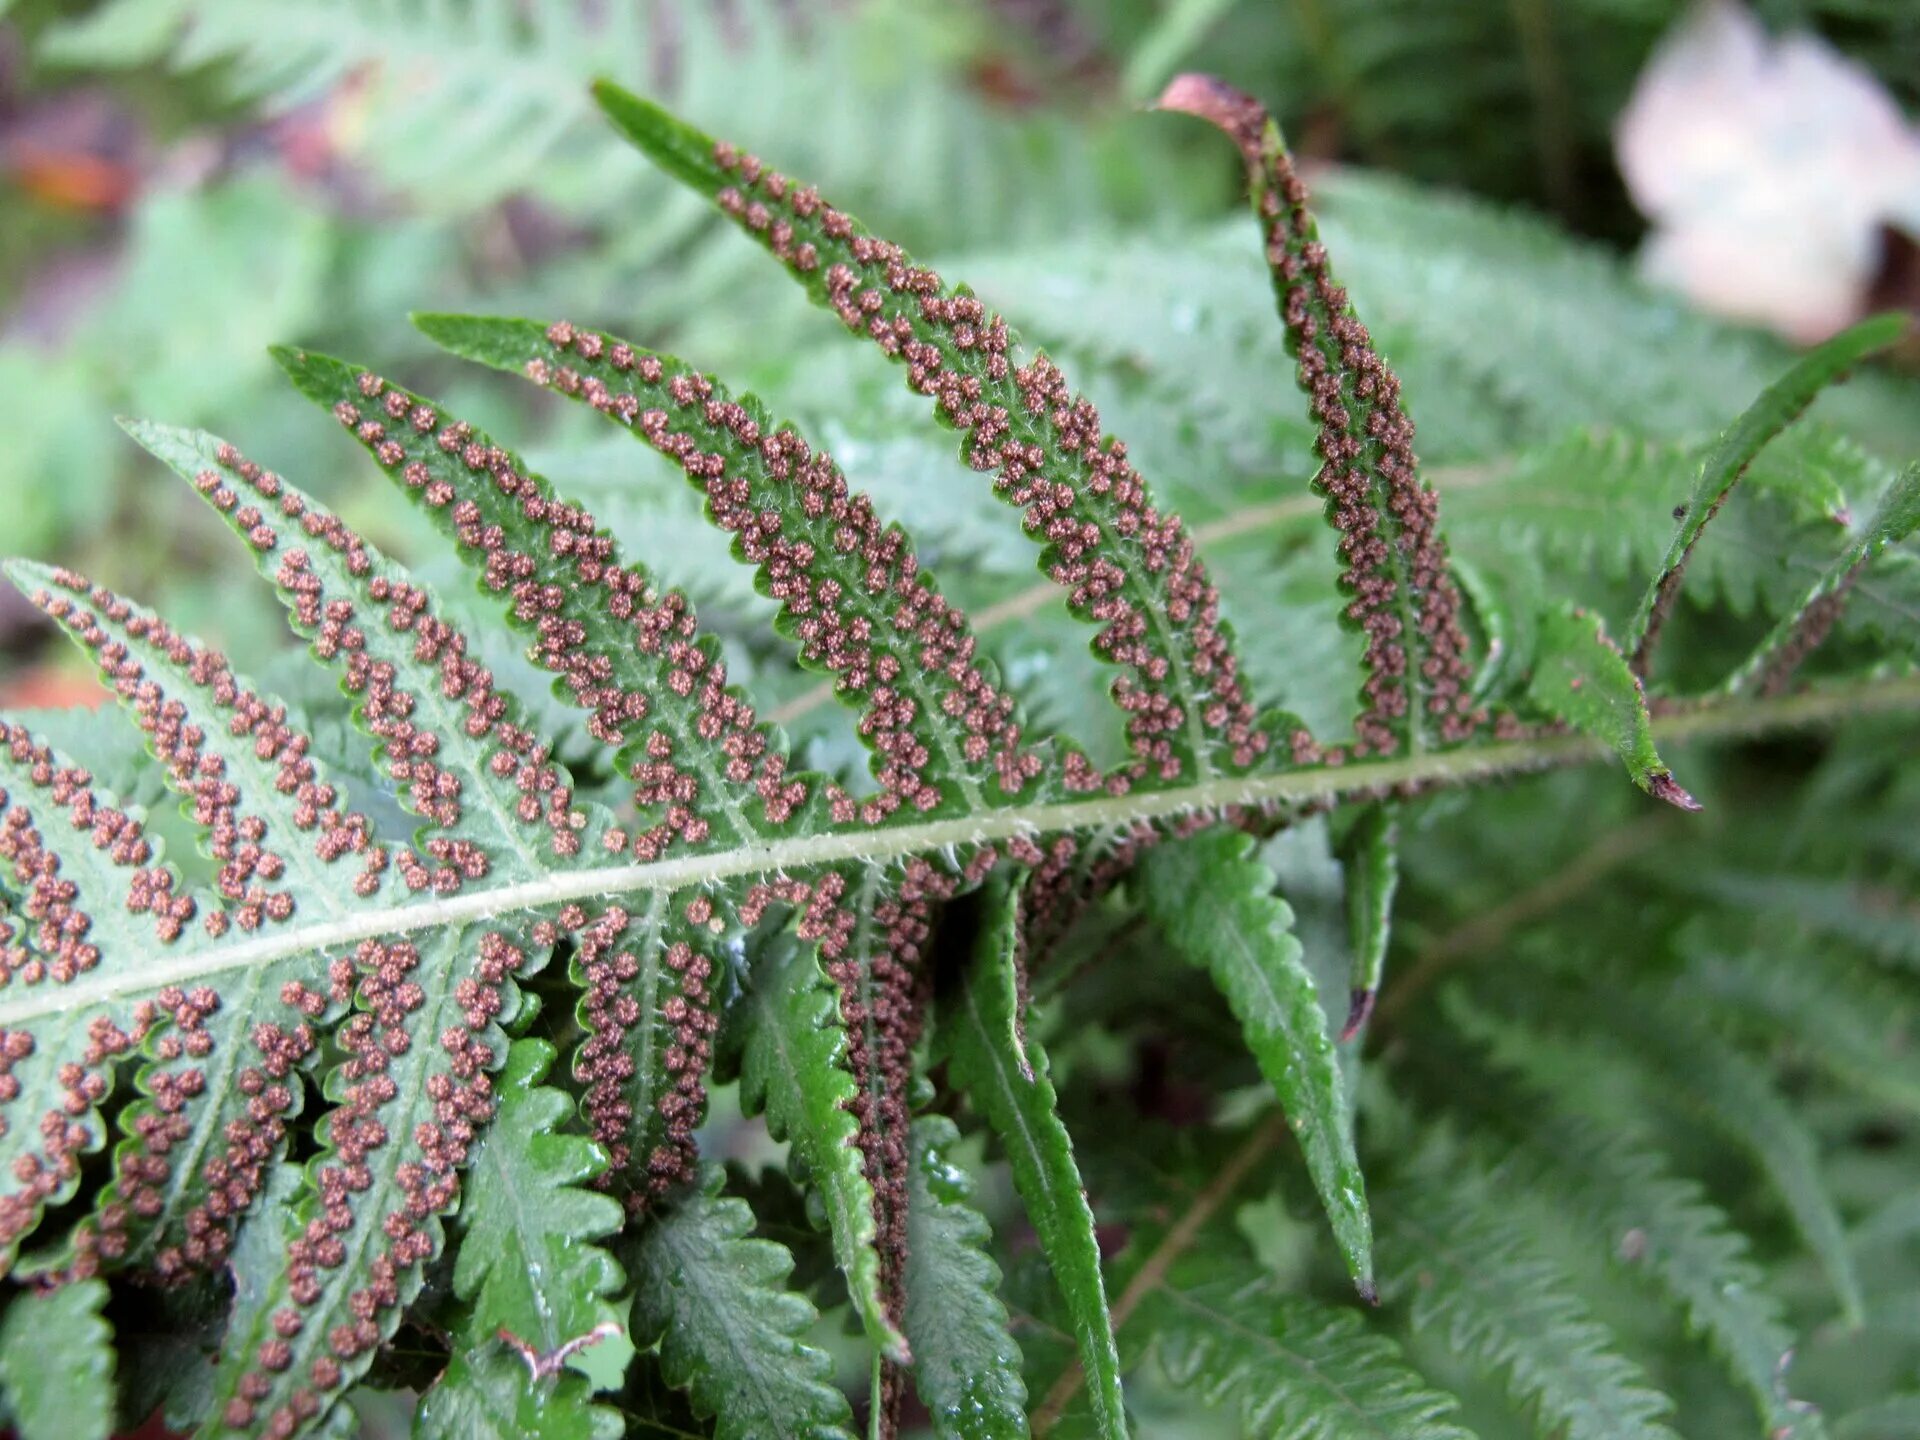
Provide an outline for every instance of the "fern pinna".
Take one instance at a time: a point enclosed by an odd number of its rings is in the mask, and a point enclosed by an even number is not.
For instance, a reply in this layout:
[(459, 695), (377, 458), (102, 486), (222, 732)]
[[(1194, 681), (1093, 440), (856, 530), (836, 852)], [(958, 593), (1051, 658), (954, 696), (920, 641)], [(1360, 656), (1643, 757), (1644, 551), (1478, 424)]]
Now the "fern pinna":
[[(1796, 682), (1868, 570), (1920, 523), (1920, 469), (1888, 481), (1842, 548), (1716, 691), (1648, 698), (1649, 667), (1696, 545), (1756, 456), (1839, 373), (1897, 337), (1900, 321), (1868, 321), (1802, 361), (1704, 459), (1670, 547), (1619, 642), (1595, 607), (1459, 579), (1395, 378), (1334, 275), (1277, 129), (1248, 97), (1190, 75), (1162, 103), (1218, 123), (1242, 150), (1287, 342), (1317, 435), (1318, 480), (1360, 665), (1351, 734), (1318, 736), (1286, 711), (1261, 709), (1197, 545), (1052, 359), (1021, 353), (1005, 320), (794, 180), (609, 85), (598, 92), (610, 119), (666, 171), (709, 198), (846, 325), (896, 363), (1018, 522), (1102, 665), (1127, 752), (1113, 765), (1025, 718), (1019, 694), (897, 528), (795, 429), (680, 361), (578, 323), (419, 316), (430, 339), (586, 405), (681, 469), (766, 596), (800, 665), (825, 675), (869, 754), (868, 777), (808, 772), (735, 684), (717, 639), (589, 514), (471, 423), (373, 371), (294, 348), (276, 356), (442, 532), (621, 779), (584, 794), (537, 717), (446, 604), (327, 509), (219, 438), (142, 423), (127, 427), (226, 520), (345, 694), (413, 834), (356, 805), (297, 714), (158, 616), (69, 570), (16, 561), (10, 576), (92, 658), (181, 802), (205, 855), (171, 864), (142, 815), (21, 724), (1, 727), (0, 1238), (15, 1282), (0, 1331), (0, 1382), (23, 1434), (108, 1434), (114, 1326), (133, 1305), (192, 1312), (214, 1355), (158, 1377), (125, 1360), (124, 1390), (208, 1437), (340, 1433), (361, 1393), (417, 1388), (416, 1435), (838, 1435), (856, 1419), (812, 1324), (843, 1293), (873, 1356), (866, 1424), (968, 1437), (1129, 1432), (1126, 1374), (1144, 1353), (1264, 1434), (1461, 1436), (1456, 1400), (1360, 1314), (1260, 1275), (1214, 1216), (1277, 1134), (1292, 1133), (1357, 1296), (1399, 1302), (1552, 1435), (1666, 1435), (1667, 1400), (1499, 1224), (1490, 1200), (1515, 1166), (1593, 1172), (1573, 1193), (1603, 1223), (1649, 1226), (1653, 1271), (1781, 1435), (1820, 1426), (1781, 1379), (1790, 1337), (1726, 1218), (1663, 1168), (1654, 1134), (1571, 1147), (1555, 1124), (1494, 1140), (1381, 1104), (1377, 1129), (1407, 1131), (1376, 1230), (1354, 1127), (1356, 1050), (1381, 992), (1407, 807), (1434, 791), (1616, 753), (1643, 791), (1694, 810), (1655, 742), (1799, 726), (1920, 704), (1911, 679), (1852, 639), (1852, 675)], [(1111, 1191), (1084, 1178), (1031, 1000), (1063, 998), (1118, 897), (1164, 952), (1208, 971), (1286, 1123), (1256, 1128), (1190, 1205), (1138, 1178)], [(1853, 1314), (1859, 1280), (1813, 1161), (1756, 1130), (1769, 1084), (1706, 1032), (1646, 1039), (1734, 1145), (1751, 1144)], [(798, 1212), (818, 1219), (836, 1271), (799, 1284), (773, 1222), (696, 1144), (716, 1076), (788, 1146)], [(1452, 999), (1452, 1044), (1400, 1065), (1477, 1064), (1487, 1084), (1579, 1107), (1583, 1089), (1521, 990), (1505, 1019)], [(1046, 1264), (1042, 1287), (1000, 1272), (960, 1148), (957, 1114), (977, 1115), (1006, 1159)], [(1271, 844), (1337, 818), (1337, 918), (1314, 930), (1307, 883), (1279, 898)], [(1122, 1257), (1103, 1256), (1090, 1187), (1132, 1231)], [(1743, 989), (1703, 936), (1690, 985)], [(1761, 1023), (1804, 1002), (1786, 989), (1745, 996)], [(54, 1374), (30, 1364), (49, 1337), (64, 1349)]]

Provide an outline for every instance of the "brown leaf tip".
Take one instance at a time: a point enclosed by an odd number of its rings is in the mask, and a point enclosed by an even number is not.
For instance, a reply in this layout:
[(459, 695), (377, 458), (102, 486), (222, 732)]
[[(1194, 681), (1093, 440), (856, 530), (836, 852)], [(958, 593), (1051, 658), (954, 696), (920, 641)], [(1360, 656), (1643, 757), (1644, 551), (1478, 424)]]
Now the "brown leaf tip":
[(1269, 117), (1266, 109), (1257, 99), (1214, 76), (1197, 73), (1183, 73), (1170, 81), (1155, 103), (1154, 108), (1189, 114), (1212, 123), (1229, 135), (1251, 161), (1257, 158), (1264, 128)]
[(1338, 1038), (1341, 1044), (1350, 1042), (1367, 1022), (1373, 1012), (1378, 992), (1370, 987), (1353, 989), (1350, 993), (1350, 1006), (1347, 1018)]
[(1702, 804), (1675, 781), (1669, 771), (1662, 770), (1654, 773), (1648, 781), (1647, 790), (1652, 796), (1684, 811), (1697, 812), (1703, 809)]

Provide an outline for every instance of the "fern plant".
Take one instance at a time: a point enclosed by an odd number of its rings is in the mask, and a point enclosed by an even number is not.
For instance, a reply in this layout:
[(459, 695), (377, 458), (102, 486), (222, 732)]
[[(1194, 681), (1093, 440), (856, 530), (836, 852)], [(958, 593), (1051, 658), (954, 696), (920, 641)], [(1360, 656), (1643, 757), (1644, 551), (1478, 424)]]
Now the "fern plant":
[[(867, 752), (866, 770), (809, 771), (740, 686), (718, 640), (587, 512), (471, 423), (371, 370), (297, 348), (275, 353), (471, 568), (485, 625), (517, 631), (552, 696), (492, 662), (464, 612), (288, 481), (209, 434), (128, 424), (233, 529), (360, 727), (323, 731), (152, 612), (69, 570), (16, 560), (14, 582), (81, 646), (145, 737), (129, 786), (165, 781), (198, 848), (165, 853), (160, 810), (131, 804), (24, 722), (0, 732), (0, 1235), (11, 1280), (0, 1325), (0, 1391), (24, 1436), (105, 1435), (148, 1417), (211, 1437), (350, 1433), (408, 1394), (415, 1435), (670, 1436), (1145, 1434), (1212, 1404), (1247, 1434), (1669, 1436), (1741, 1390), (1751, 1433), (1822, 1434), (1790, 1363), (1797, 1329), (1886, 1326), (1892, 1339), (1834, 1400), (1867, 1416), (1903, 1405), (1898, 1314), (1868, 1276), (1911, 1265), (1910, 949), (1912, 645), (1920, 475), (1833, 443), (1825, 470), (1769, 448), (1826, 386), (1899, 335), (1899, 319), (1869, 321), (1800, 360), (1708, 446), (1647, 457), (1601, 446), (1588, 475), (1622, 511), (1617, 535), (1522, 515), (1555, 535), (1462, 565), (1450, 555), (1398, 381), (1335, 277), (1278, 131), (1252, 99), (1189, 75), (1161, 103), (1216, 123), (1239, 146), (1314, 444), (1324, 583), (1350, 636), (1332, 673), (1289, 677), (1296, 707), (1347, 715), (1336, 733), (1264, 703), (1225, 612), (1258, 631), (1279, 606), (1217, 590), (1195, 541), (1050, 358), (1021, 353), (1004, 319), (793, 179), (608, 84), (596, 92), (612, 122), (897, 366), (1018, 524), (1104, 675), (1095, 719), (1123, 732), (1123, 753), (1036, 718), (907, 537), (791, 426), (680, 361), (574, 322), (419, 316), (438, 344), (580, 402), (679, 468)], [(1730, 834), (1712, 865), (1671, 866), (1713, 824), (1660, 747), (1719, 740), (1688, 753), (1731, 813), (1804, 803), (1804, 829)], [(1749, 738), (1837, 730), (1799, 800), (1733, 784)], [(1712, 550), (1735, 516), (1767, 505), (1795, 526), (1794, 571), (1747, 582)], [(760, 1169), (701, 1155), (714, 1087), (784, 1150)], [(1609, 544), (1641, 583), (1589, 597), (1550, 582), (1555, 556)], [(1605, 878), (1626, 920), (1541, 926)], [(1794, 924), (1841, 939), (1795, 952), (1760, 912), (1784, 899)], [(586, 761), (558, 759), (555, 701), (578, 714)], [(1894, 896), (1875, 930), (1843, 898), (1871, 881)], [(1833, 898), (1800, 905), (1767, 877), (1784, 870)]]

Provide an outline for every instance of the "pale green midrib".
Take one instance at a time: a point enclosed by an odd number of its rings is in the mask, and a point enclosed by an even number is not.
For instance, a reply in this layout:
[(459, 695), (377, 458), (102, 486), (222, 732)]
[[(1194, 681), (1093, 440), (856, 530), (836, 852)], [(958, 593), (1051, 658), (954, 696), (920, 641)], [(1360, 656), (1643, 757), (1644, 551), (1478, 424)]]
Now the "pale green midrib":
[[(750, 875), (790, 873), (840, 861), (876, 863), (972, 844), (1150, 820), (1235, 805), (1321, 801), (1402, 784), (1454, 785), (1611, 756), (1611, 752), (1580, 736), (1560, 735), (1270, 775), (1227, 777), (1177, 789), (1073, 800), (891, 828), (798, 837), (643, 864), (561, 871), (522, 882), (311, 926), (282, 928), (200, 954), (169, 958), (0, 1001), (0, 1028), (110, 1000), (301, 953), (589, 898), (709, 885)], [(1763, 733), (1874, 712), (1920, 709), (1920, 674), (1770, 699), (1731, 700), (1653, 719), (1653, 734), (1664, 742)]]

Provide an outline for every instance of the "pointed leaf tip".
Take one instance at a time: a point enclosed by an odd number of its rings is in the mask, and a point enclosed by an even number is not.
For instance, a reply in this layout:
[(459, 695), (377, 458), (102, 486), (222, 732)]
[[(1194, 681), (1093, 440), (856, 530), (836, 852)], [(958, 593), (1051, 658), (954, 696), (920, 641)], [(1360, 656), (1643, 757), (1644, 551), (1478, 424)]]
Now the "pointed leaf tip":
[(1175, 76), (1162, 91), (1152, 108), (1191, 115), (1213, 124), (1231, 137), (1250, 159), (1257, 156), (1269, 115), (1264, 105), (1253, 96), (1212, 75), (1190, 72)]
[(1662, 770), (1649, 776), (1646, 787), (1649, 794), (1656, 798), (1684, 811), (1698, 812), (1703, 810), (1703, 805), (1673, 779), (1671, 772)]
[(1377, 990), (1370, 988), (1351, 990), (1349, 1012), (1339, 1036), (1339, 1043), (1349, 1043), (1367, 1022), (1373, 1011), (1377, 997)]
[(660, 106), (603, 77), (592, 84), (594, 100), (613, 125), (665, 172), (711, 198), (729, 182), (726, 173), (716, 161), (714, 140)]

